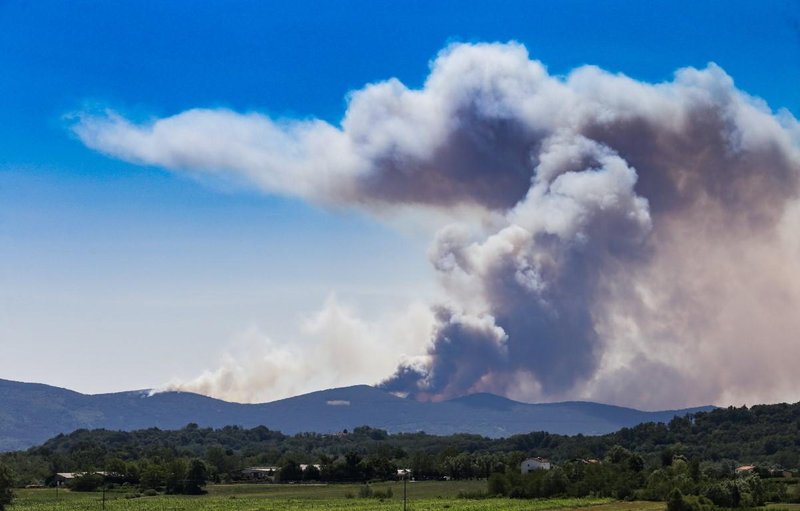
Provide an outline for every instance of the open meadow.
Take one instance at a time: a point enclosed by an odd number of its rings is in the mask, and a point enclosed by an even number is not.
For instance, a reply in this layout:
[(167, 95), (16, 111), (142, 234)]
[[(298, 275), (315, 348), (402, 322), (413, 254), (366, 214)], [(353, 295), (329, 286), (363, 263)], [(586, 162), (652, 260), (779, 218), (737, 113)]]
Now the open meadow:
[[(383, 511), (403, 509), (403, 483), (381, 483), (370, 486), (375, 492), (385, 494), (389, 488), (392, 496), (387, 498), (359, 497), (360, 485), (274, 485), (270, 484), (226, 485), (208, 486), (208, 494), (200, 496), (180, 496), (166, 495), (133, 497), (133, 493), (121, 491), (106, 492), (105, 508), (109, 511), (289, 511), (321, 510), (332, 511)], [(459, 497), (466, 492), (477, 492), (485, 489), (485, 481), (455, 481), (451, 482), (409, 482), (407, 510), (412, 511), (428, 511), (437, 510), (460, 511), (504, 510), (513, 511), (541, 511), (553, 509), (565, 510), (589, 507), (602, 511), (621, 509), (632, 511), (662, 511), (665, 505), (658, 503), (615, 503), (607, 499), (557, 499), (525, 500), (501, 498), (475, 499)], [(10, 507), (10, 511), (87, 511), (103, 509), (103, 495), (99, 492), (83, 493), (50, 489), (19, 489), (17, 501)]]

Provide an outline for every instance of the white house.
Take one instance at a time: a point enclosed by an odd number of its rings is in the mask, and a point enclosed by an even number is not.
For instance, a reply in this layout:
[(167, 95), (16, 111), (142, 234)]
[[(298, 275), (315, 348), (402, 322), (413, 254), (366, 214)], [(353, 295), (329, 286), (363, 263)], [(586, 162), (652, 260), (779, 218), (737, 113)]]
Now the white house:
[(551, 470), (551, 463), (547, 460), (540, 457), (531, 457), (533, 458), (528, 458), (522, 461), (520, 467), (521, 473), (525, 474), (535, 470)]

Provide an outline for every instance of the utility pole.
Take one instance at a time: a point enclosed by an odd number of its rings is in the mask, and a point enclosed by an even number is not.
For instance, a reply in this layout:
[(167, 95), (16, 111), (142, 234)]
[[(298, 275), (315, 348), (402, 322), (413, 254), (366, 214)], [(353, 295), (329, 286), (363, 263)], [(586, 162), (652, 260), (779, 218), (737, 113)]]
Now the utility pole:
[(407, 483), (408, 475), (406, 471), (403, 472), (405, 472), (403, 476), (404, 485), (403, 492), (403, 511), (406, 511), (407, 505)]

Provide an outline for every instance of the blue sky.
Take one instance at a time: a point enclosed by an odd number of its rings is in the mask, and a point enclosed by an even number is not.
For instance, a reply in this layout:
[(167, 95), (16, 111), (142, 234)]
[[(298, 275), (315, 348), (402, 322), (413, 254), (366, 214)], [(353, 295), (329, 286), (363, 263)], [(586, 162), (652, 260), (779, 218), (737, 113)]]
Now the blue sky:
[(252, 324), (283, 343), (299, 335), (297, 324), (333, 293), (368, 317), (434, 294), (425, 250), (430, 238), (350, 210), (320, 208), (298, 200), (266, 195), (234, 182), (194, 179), (157, 168), (141, 167), (105, 157), (84, 146), (68, 129), (72, 112), (110, 107), (135, 120), (169, 116), (193, 107), (221, 107), (293, 118), (319, 117), (335, 124), (345, 112), (347, 92), (393, 76), (412, 88), (420, 86), (436, 53), (450, 42), (519, 41), (555, 75), (586, 63), (652, 83), (670, 79), (677, 68), (716, 62), (733, 77), (738, 88), (767, 101), (771, 108), (800, 113), (800, 8), (796, 2), (656, 2), (588, 1), (546, 2), (405, 1), (271, 2), (0, 1), (0, 306), (0, 378), (45, 382), (92, 393), (156, 386), (173, 377), (189, 378), (214, 365), (224, 347)]

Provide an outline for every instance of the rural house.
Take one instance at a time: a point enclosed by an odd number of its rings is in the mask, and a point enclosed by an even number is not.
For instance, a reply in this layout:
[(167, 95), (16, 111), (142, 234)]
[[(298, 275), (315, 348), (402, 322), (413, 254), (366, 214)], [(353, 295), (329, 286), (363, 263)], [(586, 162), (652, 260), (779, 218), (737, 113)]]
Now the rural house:
[(533, 457), (525, 459), (521, 462), (520, 467), (521, 473), (525, 474), (535, 470), (550, 470), (552, 464), (547, 460), (540, 457)]
[(55, 473), (54, 480), (57, 486), (62, 486), (74, 480), (74, 479), (83, 475), (83, 473), (62, 472), (64, 473)]

